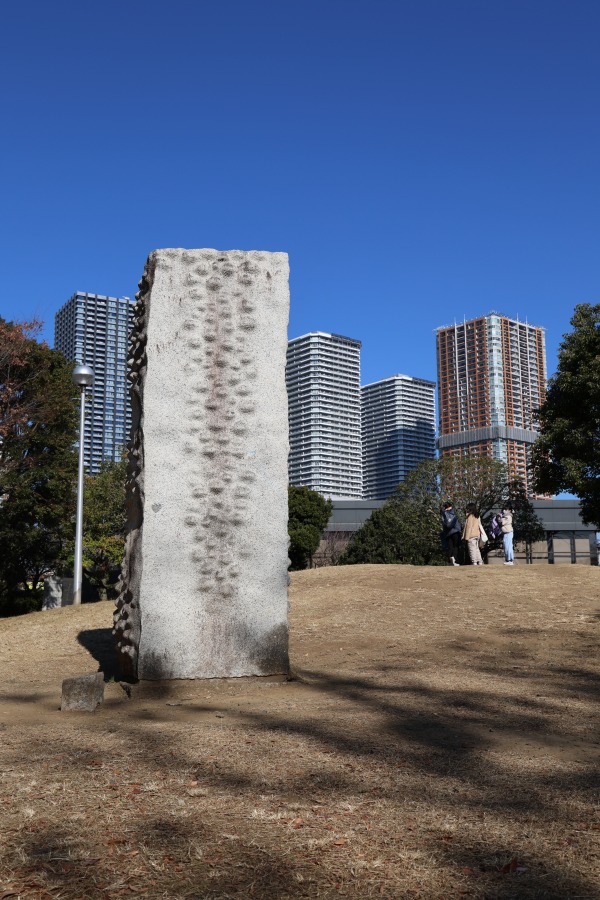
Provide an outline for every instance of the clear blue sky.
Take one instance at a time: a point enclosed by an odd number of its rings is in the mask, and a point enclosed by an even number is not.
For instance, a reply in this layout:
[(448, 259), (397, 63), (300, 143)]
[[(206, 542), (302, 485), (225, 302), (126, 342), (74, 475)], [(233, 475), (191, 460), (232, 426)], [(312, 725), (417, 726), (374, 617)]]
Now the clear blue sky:
[(2, 204), (0, 314), (7, 318), (43, 317), (52, 342), (54, 313), (75, 290), (133, 296), (148, 251), (169, 246), (285, 250), (291, 255), (291, 338), (311, 330), (333, 331), (363, 340), (363, 383), (399, 372), (435, 379), (435, 327), (495, 309), (547, 327), (548, 365), (554, 371), (557, 346), (577, 302), (600, 302), (600, 2), (596, 0), (294, 0), (105, 0), (101, 2), (23, 0), (3, 4), (0, 36)]

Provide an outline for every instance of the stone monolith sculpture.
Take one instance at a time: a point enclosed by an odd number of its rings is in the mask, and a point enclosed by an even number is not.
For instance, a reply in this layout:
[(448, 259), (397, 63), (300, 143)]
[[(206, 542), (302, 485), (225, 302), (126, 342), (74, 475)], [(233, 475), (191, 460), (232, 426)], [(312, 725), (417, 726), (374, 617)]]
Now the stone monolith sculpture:
[(287, 474), (288, 434), (285, 371), (289, 301), (287, 254), (283, 253), (166, 249), (153, 252), (148, 259), (137, 297), (134, 331), (129, 360), (133, 413), (127, 492), (128, 533), (114, 629), (122, 675), (129, 679), (176, 679), (275, 674), (288, 671), (287, 584)]

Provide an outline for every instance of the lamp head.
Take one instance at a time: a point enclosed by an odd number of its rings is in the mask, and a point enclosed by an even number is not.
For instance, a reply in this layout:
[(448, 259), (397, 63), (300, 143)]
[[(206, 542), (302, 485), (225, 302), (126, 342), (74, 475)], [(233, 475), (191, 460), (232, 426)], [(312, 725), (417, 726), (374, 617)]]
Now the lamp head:
[(74, 369), (72, 375), (72, 379), (75, 384), (82, 388), (88, 387), (92, 385), (94, 380), (94, 373), (91, 367), (84, 365), (77, 365)]

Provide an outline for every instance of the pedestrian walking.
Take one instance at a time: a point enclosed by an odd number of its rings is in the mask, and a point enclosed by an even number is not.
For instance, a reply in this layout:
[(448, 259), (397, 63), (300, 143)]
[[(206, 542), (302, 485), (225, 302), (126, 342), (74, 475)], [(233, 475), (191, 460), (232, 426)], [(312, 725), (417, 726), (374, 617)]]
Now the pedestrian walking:
[(448, 555), (449, 564), (455, 566), (459, 566), (458, 557), (462, 527), (456, 515), (451, 502), (447, 501), (443, 505), (441, 512), (442, 530), (442, 543)]
[(478, 507), (473, 503), (469, 503), (466, 508), (467, 516), (462, 535), (467, 544), (470, 561), (474, 565), (483, 565), (479, 543), (483, 532)]
[(507, 504), (503, 508), (501, 519), (501, 523), (505, 560), (505, 565), (514, 565), (513, 538), (513, 511), (511, 505)]

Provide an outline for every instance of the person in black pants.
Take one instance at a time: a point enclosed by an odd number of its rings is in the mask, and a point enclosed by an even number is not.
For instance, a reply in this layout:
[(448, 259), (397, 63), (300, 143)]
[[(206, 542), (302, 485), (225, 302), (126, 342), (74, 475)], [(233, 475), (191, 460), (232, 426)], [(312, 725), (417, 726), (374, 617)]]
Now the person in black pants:
[(441, 512), (443, 542), (447, 552), (450, 565), (458, 566), (458, 556), (462, 527), (454, 511), (452, 503), (448, 501), (443, 504)]

